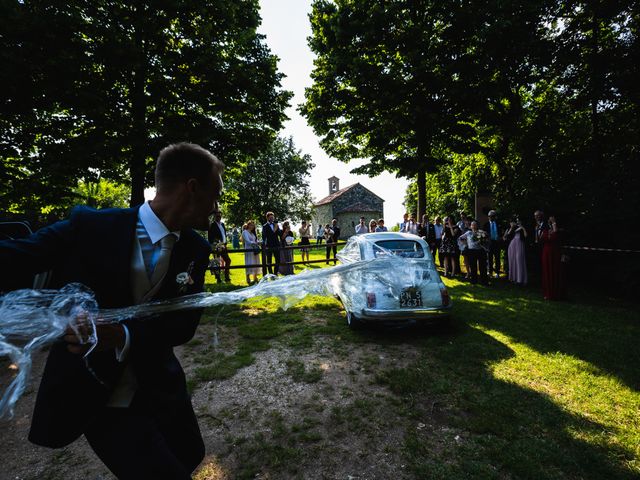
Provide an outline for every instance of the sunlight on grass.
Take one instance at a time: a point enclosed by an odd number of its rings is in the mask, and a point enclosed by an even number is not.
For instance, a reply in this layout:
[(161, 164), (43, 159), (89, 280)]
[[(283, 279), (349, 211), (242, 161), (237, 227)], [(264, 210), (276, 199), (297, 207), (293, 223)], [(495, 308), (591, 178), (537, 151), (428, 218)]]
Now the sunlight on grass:
[(198, 470), (194, 476), (194, 480), (225, 480), (229, 478), (228, 472), (219, 464), (218, 460), (214, 457), (209, 457), (204, 460), (202, 466)]
[(525, 344), (517, 342), (498, 331), (476, 327), (512, 350), (514, 354), (511, 358), (489, 363), (488, 368), (495, 378), (542, 394), (571, 414), (586, 421), (587, 428), (578, 428), (574, 425), (567, 427), (567, 432), (571, 437), (596, 446), (618, 450), (625, 450), (628, 456), (627, 467), (640, 474), (640, 465), (637, 460), (640, 455), (640, 420), (638, 416), (640, 409), (640, 394), (623, 384), (618, 378), (603, 371), (590, 363), (560, 352), (541, 354)]

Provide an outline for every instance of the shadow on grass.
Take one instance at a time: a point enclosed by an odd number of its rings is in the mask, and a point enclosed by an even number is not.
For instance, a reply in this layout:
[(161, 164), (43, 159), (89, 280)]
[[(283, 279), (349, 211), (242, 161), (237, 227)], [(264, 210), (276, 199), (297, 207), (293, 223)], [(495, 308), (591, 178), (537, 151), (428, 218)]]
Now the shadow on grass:
[(476, 323), (488, 329), (499, 331), (518, 342), (524, 343), (542, 354), (558, 352), (578, 358), (618, 378), (633, 390), (640, 390), (640, 349), (636, 346), (640, 333), (640, 322), (635, 308), (624, 302), (604, 304), (600, 301), (594, 302), (587, 298), (581, 298), (568, 302), (554, 302), (544, 301), (537, 292), (503, 283), (498, 283), (489, 288), (477, 287), (467, 284), (457, 284), (451, 289), (456, 303), (456, 315), (460, 315), (471, 323)]
[(510, 348), (476, 328), (467, 325), (459, 318), (454, 323), (455, 336), (435, 335), (423, 339), (422, 356), (408, 368), (384, 370), (378, 376), (378, 382), (388, 387), (410, 404), (416, 423), (421, 423), (423, 428), (409, 431), (405, 439), (404, 451), (417, 478), (450, 479), (475, 478), (506, 478), (539, 479), (576, 478), (629, 479), (637, 477), (622, 465), (623, 461), (633, 461), (633, 453), (622, 447), (609, 445), (605, 448), (587, 443), (583, 438), (602, 439), (604, 427), (584, 417), (573, 415), (540, 393), (494, 378), (487, 365), (512, 358), (515, 354)]

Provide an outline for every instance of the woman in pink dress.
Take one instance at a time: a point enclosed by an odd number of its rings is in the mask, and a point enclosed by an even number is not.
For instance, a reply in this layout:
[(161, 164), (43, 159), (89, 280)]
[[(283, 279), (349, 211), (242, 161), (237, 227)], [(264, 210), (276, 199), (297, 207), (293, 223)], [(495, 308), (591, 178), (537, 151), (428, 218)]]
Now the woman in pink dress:
[(518, 218), (516, 216), (511, 220), (509, 229), (504, 234), (503, 239), (508, 245), (507, 253), (509, 269), (508, 274), (509, 281), (518, 285), (526, 285), (528, 281), (525, 250), (525, 240), (527, 236), (527, 231), (521, 224)]
[(542, 285), (543, 295), (545, 300), (563, 300), (566, 296), (566, 283), (563, 265), (561, 261), (561, 246), (558, 228), (555, 217), (549, 216), (549, 229), (542, 232), (540, 238), (543, 243), (542, 258)]

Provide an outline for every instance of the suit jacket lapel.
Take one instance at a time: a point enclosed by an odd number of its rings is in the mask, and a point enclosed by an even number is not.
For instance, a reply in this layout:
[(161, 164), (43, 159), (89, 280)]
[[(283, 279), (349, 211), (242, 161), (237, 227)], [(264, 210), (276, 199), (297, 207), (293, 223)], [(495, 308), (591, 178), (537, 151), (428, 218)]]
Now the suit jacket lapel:
[(130, 262), (131, 268), (130, 272), (131, 286), (133, 298), (135, 304), (143, 303), (150, 292), (152, 290), (150, 280), (147, 274), (141, 247), (139, 240), (134, 234), (132, 258)]
[(109, 261), (115, 262), (115, 270), (116, 280), (113, 287), (121, 291), (119, 297), (125, 299), (124, 305), (132, 305), (133, 299), (131, 284), (131, 268), (134, 245), (136, 238), (136, 229), (139, 207), (135, 207), (127, 210), (119, 221), (119, 228), (114, 228), (114, 235), (110, 242), (109, 241), (112, 254), (108, 255)]

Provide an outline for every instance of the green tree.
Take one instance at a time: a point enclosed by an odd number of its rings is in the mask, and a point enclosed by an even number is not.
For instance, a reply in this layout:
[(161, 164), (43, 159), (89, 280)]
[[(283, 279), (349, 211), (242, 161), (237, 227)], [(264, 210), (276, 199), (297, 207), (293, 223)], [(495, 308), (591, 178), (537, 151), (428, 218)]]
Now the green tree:
[[(318, 135), (322, 136), (321, 145), (328, 154), (346, 162), (358, 158), (367, 159), (368, 163), (353, 171), (375, 175), (385, 170), (409, 177), (418, 175), (423, 187), (425, 172), (432, 171), (446, 159), (447, 150), (474, 151), (472, 139), (474, 131), (468, 120), (468, 112), (474, 105), (473, 89), (461, 74), (471, 61), (463, 55), (470, 36), (455, 24), (456, 14), (468, 8), (451, 2), (429, 1), (414, 2), (406, 1), (391, 2), (340, 0), (334, 1), (318, 0), (313, 3), (311, 48), (317, 55), (312, 76), (314, 83), (306, 92), (306, 101), (300, 109)], [(424, 211), (424, 198), (421, 198), (418, 210)]]
[(229, 165), (266, 147), (279, 129), (291, 94), (280, 88), (281, 75), (276, 68), (277, 60), (264, 44), (264, 38), (256, 32), (260, 20), (257, 0), (149, 2), (86, 2), (79, 0), (54, 4), (38, 0), (2, 2), (0, 13), (4, 35), (0, 36), (3, 65), (0, 81), (9, 86), (0, 118), (3, 135), (0, 140), (0, 177), (13, 179), (11, 195), (1, 201), (3, 207), (18, 204), (30, 195), (36, 203), (47, 204), (72, 195), (76, 181), (93, 168), (106, 178), (131, 182), (131, 204), (142, 202), (144, 187), (151, 183), (154, 160), (159, 150), (169, 143), (186, 140), (201, 144), (220, 156)]
[[(465, 41), (471, 66), (460, 73), (478, 97), (477, 109), (467, 109), (465, 117), (474, 130), (474, 143), (479, 151), (465, 154), (450, 142), (442, 152), (446, 160), (426, 177), (426, 196), (443, 213), (457, 205), (466, 210), (476, 192), (482, 190), (492, 194), (504, 217), (511, 212), (529, 216), (536, 207), (559, 213), (570, 235), (580, 241), (590, 237), (587, 226), (595, 218), (601, 219), (604, 230), (637, 217), (636, 206), (640, 201), (637, 184), (640, 179), (640, 133), (639, 129), (640, 83), (630, 80), (640, 74), (638, 1), (604, 2), (556, 1), (552, 2), (519, 2), (506, 5), (495, 2), (469, 7), (467, 13), (477, 19), (467, 24), (471, 30)], [(634, 244), (637, 240), (632, 235), (602, 239), (608, 246)], [(416, 203), (417, 186), (413, 185), (408, 192), (407, 204)], [(451, 21), (460, 26), (467, 22), (463, 19)]]
[(109, 208), (126, 208), (130, 202), (130, 190), (128, 186), (111, 181), (104, 178), (100, 178), (96, 181), (88, 181), (82, 180), (78, 182), (78, 186), (74, 191), (78, 198), (78, 202), (98, 209)]
[(249, 159), (234, 170), (228, 172), (223, 201), (223, 213), (231, 224), (241, 225), (249, 218), (261, 223), (267, 211), (273, 211), (279, 220), (289, 219), (295, 221), (310, 218), (312, 211), (312, 200), (309, 187), (309, 172), (314, 166), (311, 157), (296, 149), (292, 138), (276, 138), (265, 151)]

